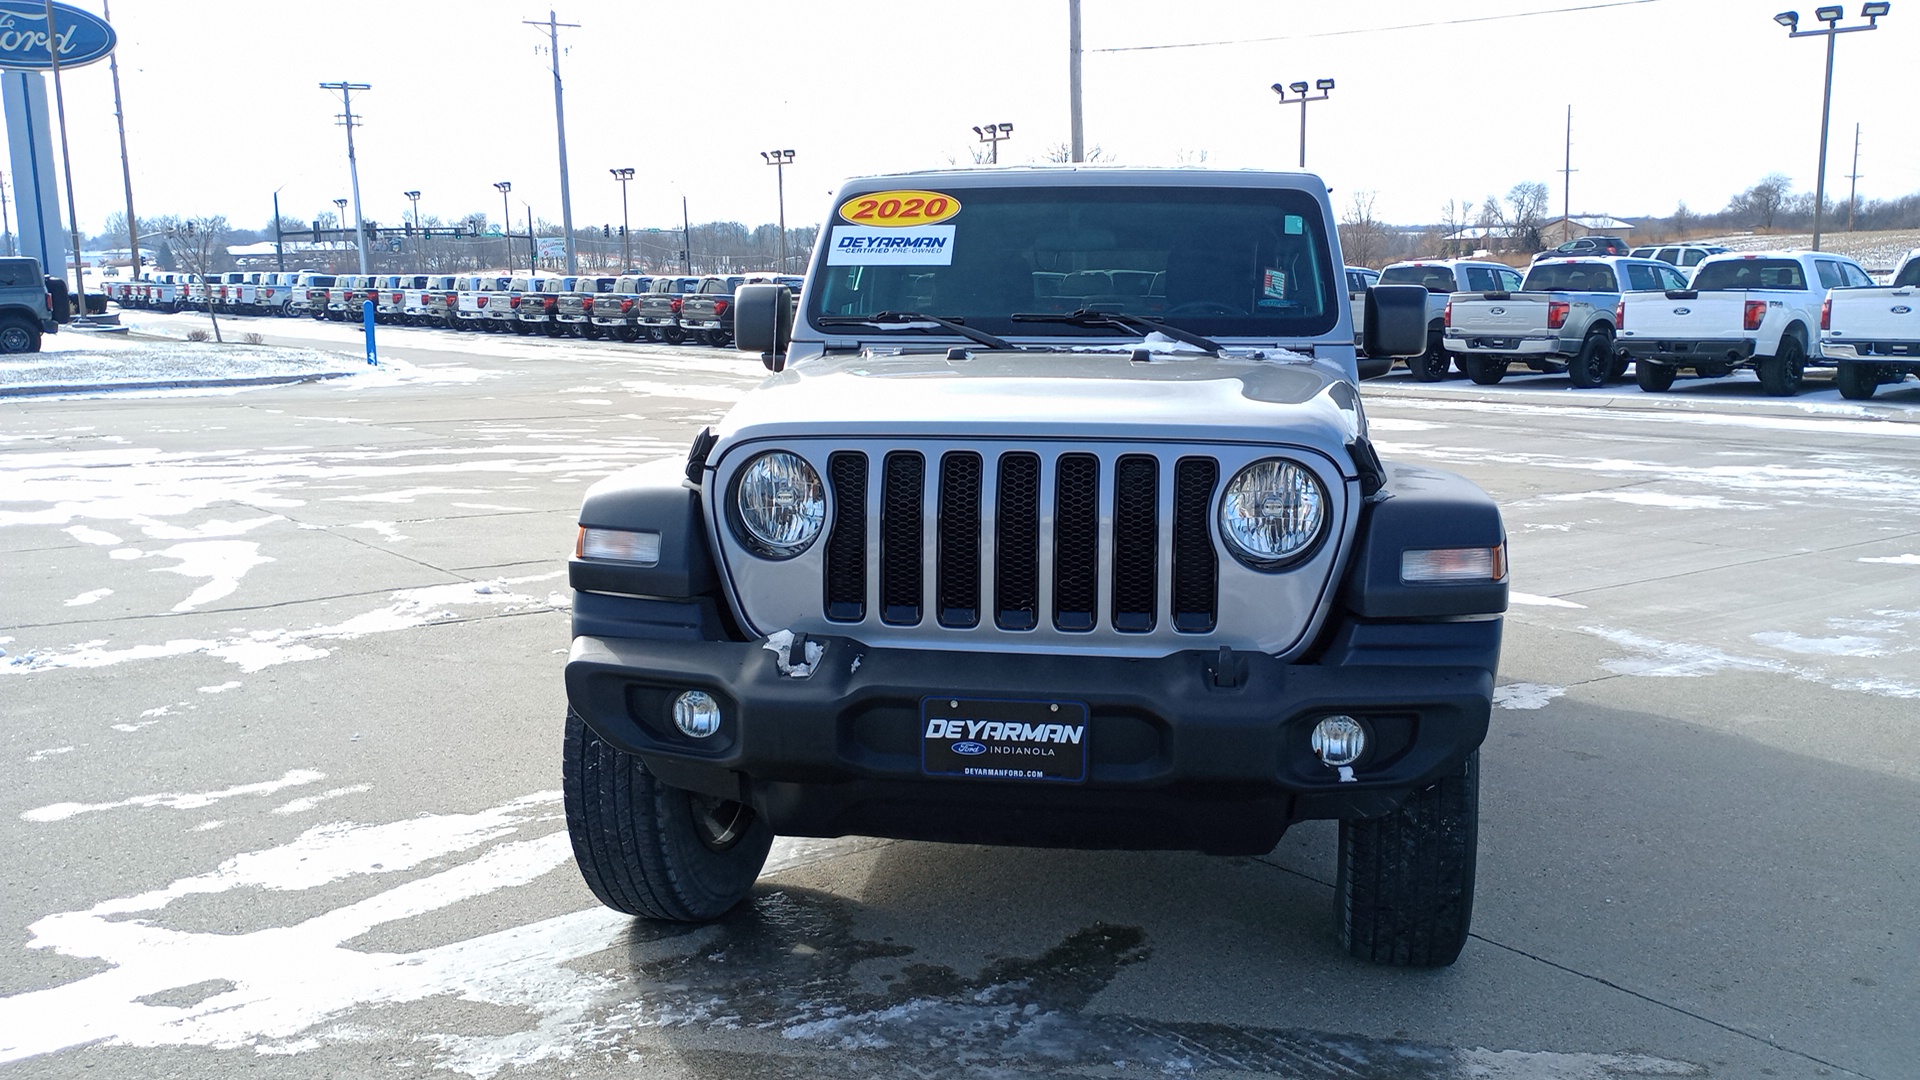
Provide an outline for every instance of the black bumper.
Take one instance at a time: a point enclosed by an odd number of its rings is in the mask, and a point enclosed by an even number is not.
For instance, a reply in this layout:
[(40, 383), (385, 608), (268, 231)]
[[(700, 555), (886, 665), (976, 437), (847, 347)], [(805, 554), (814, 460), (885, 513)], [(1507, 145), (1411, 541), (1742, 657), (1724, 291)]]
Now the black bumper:
[[(860, 835), (1014, 845), (1264, 853), (1295, 820), (1377, 816), (1455, 766), (1485, 739), (1502, 622), (1488, 618), (1445, 623), (1348, 624), (1330, 636), (1323, 664), (1287, 664), (1264, 654), (1191, 651), (1156, 659), (878, 649), (848, 638), (816, 638), (827, 647), (816, 671), (805, 679), (780, 674), (775, 654), (757, 642), (576, 636), (565, 674), (570, 704), (605, 741), (641, 760), (668, 784), (750, 803), (781, 835)], [(1083, 782), (966, 779), (927, 775), (921, 764), (922, 701), (947, 697), (1071, 701), (1087, 705), (1087, 776)], [(1337, 712), (1360, 718), (1371, 732), (1370, 748), (1345, 780), (1313, 756), (1308, 735), (1319, 719)], [(679, 733), (670, 719), (673, 698), (693, 688), (717, 698), (724, 716), (719, 733), (698, 741)]]
[(1680, 366), (1741, 364), (1751, 360), (1755, 353), (1756, 339), (1676, 339), (1616, 338), (1617, 351), (1637, 361), (1651, 361)]

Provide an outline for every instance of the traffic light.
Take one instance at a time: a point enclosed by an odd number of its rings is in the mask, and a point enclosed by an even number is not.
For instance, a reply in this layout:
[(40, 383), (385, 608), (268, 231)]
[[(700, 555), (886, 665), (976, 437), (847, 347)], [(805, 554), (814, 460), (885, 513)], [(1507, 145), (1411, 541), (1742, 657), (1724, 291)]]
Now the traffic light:
[(627, 227), (624, 223), (619, 230), (619, 236), (624, 239), (627, 235)]
[(604, 239), (611, 236), (611, 229), (609, 225), (603, 224), (602, 234)]
[(406, 237), (411, 238), (415, 235), (415, 227), (413, 222), (409, 220), (405, 223), (404, 228)]

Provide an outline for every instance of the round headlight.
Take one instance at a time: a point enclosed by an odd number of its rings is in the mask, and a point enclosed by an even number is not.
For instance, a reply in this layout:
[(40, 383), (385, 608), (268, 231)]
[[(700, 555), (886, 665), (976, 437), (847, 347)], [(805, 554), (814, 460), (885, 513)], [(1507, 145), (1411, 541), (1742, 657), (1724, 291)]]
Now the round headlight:
[(735, 500), (743, 540), (759, 554), (776, 559), (790, 558), (803, 552), (821, 532), (826, 514), (824, 490), (820, 477), (810, 464), (794, 453), (773, 450), (754, 459), (738, 475)]
[(1301, 558), (1317, 542), (1326, 521), (1326, 496), (1319, 482), (1308, 469), (1288, 461), (1271, 459), (1254, 463), (1241, 470), (1226, 487), (1218, 513), (1220, 531), (1236, 558), (1255, 569), (1274, 569)]

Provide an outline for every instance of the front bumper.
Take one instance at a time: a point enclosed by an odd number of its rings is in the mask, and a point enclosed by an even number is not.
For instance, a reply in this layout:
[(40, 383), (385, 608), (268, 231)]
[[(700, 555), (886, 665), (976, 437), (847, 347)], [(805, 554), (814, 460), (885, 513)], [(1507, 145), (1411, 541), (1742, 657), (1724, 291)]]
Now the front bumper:
[[(570, 704), (594, 731), (672, 785), (749, 803), (782, 835), (869, 835), (939, 841), (1089, 848), (1194, 849), (1225, 854), (1270, 851), (1290, 823), (1302, 820), (1378, 816), (1459, 764), (1485, 737), (1502, 622), (1492, 619), (1423, 625), (1389, 647), (1359, 643), (1353, 626), (1339, 633), (1327, 664), (1285, 664), (1266, 654), (1193, 650), (1155, 659), (1078, 655), (993, 654), (874, 648), (852, 638), (816, 637), (826, 650), (809, 678), (781, 674), (776, 654), (757, 642), (577, 636), (565, 673)], [(956, 778), (926, 773), (922, 764), (923, 701), (953, 698), (1069, 702), (1086, 705), (1087, 778), (1080, 782)], [(1319, 719), (1337, 713), (1359, 717), (1373, 732), (1371, 747), (1346, 779), (1312, 755), (1309, 732)], [(705, 690), (721, 703), (719, 733), (698, 741), (679, 733), (670, 719), (673, 698), (686, 689)]]
[(1653, 361), (1684, 367), (1700, 364), (1713, 365), (1739, 364), (1752, 360), (1756, 349), (1756, 338), (1720, 339), (1666, 339), (1627, 337), (1616, 338), (1617, 352), (1623, 352), (1635, 361)]

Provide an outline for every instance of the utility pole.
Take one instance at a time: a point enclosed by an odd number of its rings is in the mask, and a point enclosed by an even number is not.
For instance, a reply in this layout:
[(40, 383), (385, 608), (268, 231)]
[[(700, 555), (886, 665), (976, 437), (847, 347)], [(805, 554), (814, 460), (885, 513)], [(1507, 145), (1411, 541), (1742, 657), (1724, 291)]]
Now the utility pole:
[[(116, 53), (109, 53), (109, 59), (123, 168), (123, 177), (126, 199), (126, 215), (130, 252), (130, 272), (133, 280), (139, 280), (141, 269), (138, 232), (131, 187), (130, 169)], [(103, 0), (103, 18), (111, 24), (110, 4)]]
[(1850, 182), (1848, 216), (1848, 231), (1852, 232), (1855, 228), (1855, 209), (1857, 202), (1857, 179), (1859, 178), (1858, 165), (1861, 125), (1856, 122), (1856, 132), (1853, 157), (1852, 171), (1848, 176)]
[(61, 134), (63, 166), (70, 218), (70, 244), (73, 260), (73, 270), (80, 315), (86, 314), (84, 282), (84, 264), (81, 255), (82, 242), (77, 223), (77, 210), (74, 204), (74, 192), (59, 60), (59, 50), (51, 43), (58, 39), (55, 23), (55, 10), (53, 0), (46, 0), (47, 31), (49, 38), (48, 49), (55, 88)]
[(4, 230), (4, 240), (7, 254), (10, 258), (16, 254), (10, 224), (10, 216), (7, 205), (7, 199), (4, 173), (0, 173), (0, 230)]
[[(508, 195), (511, 189), (511, 182), (504, 181), (493, 184), (502, 195), (503, 205), (502, 232), (505, 248), (506, 270), (510, 276), (513, 270), (513, 262), (511, 252), (511, 228)], [(531, 260), (529, 274), (535, 272)], [(529, 228), (531, 236), (531, 217)]]
[(1082, 112), (1082, 48), (1080, 0), (1068, 0), (1070, 61), (1069, 66), (1070, 128), (1070, 153), (1072, 162), (1079, 163), (1084, 161), (1084, 134)]
[(545, 23), (523, 20), (526, 25), (545, 26), (549, 32), (558, 137), (560, 187), (567, 268), (569, 275), (578, 273), (576, 246), (571, 214), (569, 181), (564, 118), (562, 82), (558, 64), (560, 53), (557, 41), (557, 33), (559, 28), (579, 28), (579, 24), (559, 24), (554, 12), (550, 9), (549, 18)]
[(1571, 168), (1571, 104), (1567, 110), (1565, 165), (1561, 171), (1563, 175), (1563, 226), (1565, 230), (1564, 241), (1572, 239), (1572, 226), (1570, 214), (1570, 182), (1571, 172), (1578, 171)]
[(356, 223), (355, 228), (360, 273), (364, 275), (368, 273), (367, 248), (357, 170), (357, 161), (353, 138), (353, 129), (357, 121), (352, 112), (350, 97), (352, 90), (369, 90), (371, 85), (344, 82), (319, 84), (322, 89), (339, 91), (343, 99), (342, 122), (346, 129), (349, 164)]
[(687, 208), (687, 197), (683, 194), (683, 254), (684, 272), (687, 276), (692, 276), (690, 242), (690, 227)]
[(784, 188), (783, 175), (784, 165), (792, 162), (796, 151), (788, 149), (760, 153), (765, 163), (776, 167), (779, 205), (778, 218), (780, 237), (779, 247), (780, 257), (779, 269), (783, 274), (787, 268), (787, 237), (784, 221)]
[(276, 253), (276, 270), (284, 272), (284, 252), (283, 237), (281, 227), (281, 216), (278, 201), (279, 188), (273, 192), (273, 206)]

